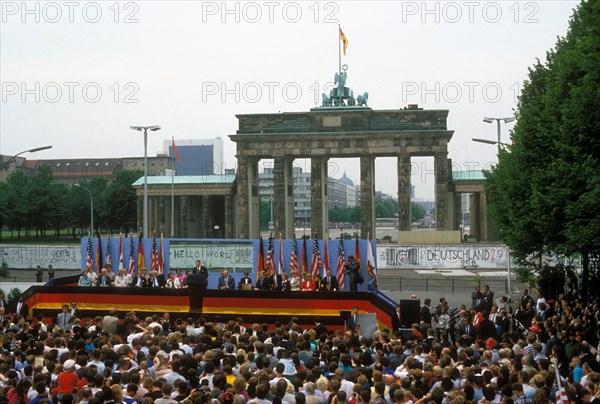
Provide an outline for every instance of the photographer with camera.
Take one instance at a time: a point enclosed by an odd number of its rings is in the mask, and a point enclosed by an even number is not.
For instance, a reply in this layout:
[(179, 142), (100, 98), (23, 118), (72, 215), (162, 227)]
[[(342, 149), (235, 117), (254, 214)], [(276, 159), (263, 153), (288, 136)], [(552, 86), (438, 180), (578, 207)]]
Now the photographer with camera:
[(347, 259), (344, 268), (349, 278), (350, 288), (350, 292), (356, 292), (358, 289), (358, 284), (365, 282), (360, 272), (361, 270), (360, 264), (351, 254)]

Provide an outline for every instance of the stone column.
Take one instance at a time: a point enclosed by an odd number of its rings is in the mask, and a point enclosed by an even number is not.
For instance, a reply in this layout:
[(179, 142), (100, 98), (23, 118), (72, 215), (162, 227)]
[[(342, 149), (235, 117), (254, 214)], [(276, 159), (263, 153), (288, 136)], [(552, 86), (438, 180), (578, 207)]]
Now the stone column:
[(187, 197), (183, 196), (179, 198), (179, 207), (180, 211), (179, 218), (180, 222), (179, 229), (179, 237), (183, 238), (187, 238), (187, 220), (188, 222), (187, 213)]
[(398, 188), (398, 231), (411, 231), (411, 157), (409, 153), (402, 152), (398, 155), (397, 164)]
[(274, 168), (273, 172), (274, 176), (274, 209), (273, 213), (274, 219), (274, 232), (277, 237), (281, 232), (286, 239), (292, 238), (294, 229), (294, 208), (293, 185), (293, 160), (286, 158), (274, 158)]
[(435, 153), (434, 156), (435, 184), (436, 217), (436, 230), (449, 230), (448, 192), (448, 188), (449, 176), (447, 160), (447, 152)]
[(233, 213), (233, 196), (225, 196), (224, 216), (224, 238), (229, 239), (234, 239)]
[(325, 233), (328, 229), (328, 193), (327, 189), (328, 175), (327, 167), (328, 161), (328, 157), (312, 157), (311, 162), (311, 236), (317, 235), (318, 238), (324, 238)]
[(166, 201), (164, 196), (160, 196), (159, 198), (158, 196), (158, 217), (157, 236), (160, 236), (161, 233), (166, 233)]
[(201, 209), (202, 215), (201, 219), (200, 230), (201, 238), (209, 238), (211, 234), (210, 225), (210, 197), (205, 195), (201, 196)]
[(139, 233), (138, 234), (142, 231), (143, 227), (143, 196), (139, 196), (138, 198), (137, 196), (137, 226), (136, 233)]
[(237, 186), (237, 210), (236, 233), (240, 239), (258, 238), (259, 234), (259, 215), (258, 180), (258, 162), (256, 159), (238, 155)]
[(369, 155), (360, 156), (360, 166), (361, 182), (360, 186), (361, 192), (361, 238), (366, 240), (369, 232), (372, 239), (376, 239), (375, 222), (375, 208), (374, 204), (375, 186), (374, 176), (375, 172), (375, 160), (373, 156)]
[(470, 201), (470, 235), (475, 238), (480, 239), (480, 225), (479, 218), (480, 217), (479, 210), (479, 202), (480, 200), (479, 193), (473, 193), (469, 195)]
[[(462, 194), (457, 192), (452, 193), (454, 200), (453, 208), (454, 216), (453, 230), (461, 230), (462, 220), (463, 222), (462, 207)], [(461, 239), (463, 236), (461, 232)]]

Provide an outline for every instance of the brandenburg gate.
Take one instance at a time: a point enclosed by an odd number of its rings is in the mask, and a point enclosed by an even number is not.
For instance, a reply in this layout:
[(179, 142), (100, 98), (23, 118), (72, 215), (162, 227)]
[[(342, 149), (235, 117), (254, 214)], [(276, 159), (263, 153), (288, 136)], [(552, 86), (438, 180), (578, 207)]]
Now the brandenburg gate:
[(399, 232), (411, 230), (411, 156), (434, 156), (435, 194), (435, 221), (437, 230), (454, 230), (454, 194), (451, 190), (451, 162), (448, 158), (448, 144), (453, 134), (447, 127), (448, 110), (422, 110), (416, 106), (395, 110), (374, 110), (366, 106), (367, 93), (358, 103), (333, 93), (330, 98), (323, 95), (323, 106), (304, 112), (237, 115), (239, 126), (236, 134), (229, 136), (237, 144), (237, 178), (235, 236), (242, 239), (259, 238), (259, 204), (258, 167), (260, 159), (274, 159), (274, 234), (282, 233), (285, 238), (292, 238), (294, 230), (294, 204), (293, 161), (298, 158), (311, 158), (311, 232), (322, 238), (328, 226), (328, 160), (332, 158), (360, 158), (360, 178), (361, 238), (367, 238), (367, 231), (375, 238), (375, 158), (380, 157), (397, 157)]

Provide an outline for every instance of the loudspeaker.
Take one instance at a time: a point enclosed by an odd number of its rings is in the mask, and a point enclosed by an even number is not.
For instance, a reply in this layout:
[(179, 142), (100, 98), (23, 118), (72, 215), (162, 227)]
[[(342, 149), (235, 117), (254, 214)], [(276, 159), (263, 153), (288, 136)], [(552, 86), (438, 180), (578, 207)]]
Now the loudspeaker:
[(403, 341), (407, 341), (411, 339), (412, 335), (412, 329), (410, 328), (401, 328), (397, 330), (396, 333), (402, 340)]
[(400, 300), (400, 313), (401, 327), (406, 328), (411, 328), (412, 324), (415, 323), (420, 324), (420, 299), (412, 299), (408, 300)]
[(351, 311), (349, 310), (340, 310), (340, 316), (343, 321), (347, 321), (350, 319), (351, 315)]

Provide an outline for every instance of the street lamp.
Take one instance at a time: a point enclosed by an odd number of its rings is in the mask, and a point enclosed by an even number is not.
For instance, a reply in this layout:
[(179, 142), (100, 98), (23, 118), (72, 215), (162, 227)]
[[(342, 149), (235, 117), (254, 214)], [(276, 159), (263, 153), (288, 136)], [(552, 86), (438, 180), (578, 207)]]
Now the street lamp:
[(90, 214), (91, 218), (90, 227), (90, 236), (92, 235), (94, 227), (93, 206), (93, 199), (91, 191), (87, 188), (75, 182), (74, 186), (77, 187), (81, 188), (87, 191), (89, 195), (90, 199)]
[(148, 130), (153, 131), (157, 131), (162, 128), (158, 125), (151, 126), (130, 126), (130, 129), (142, 132), (143, 130), (144, 136), (144, 176), (143, 215), (143, 236), (148, 238), (148, 203), (147, 180), (147, 134)]
[[(483, 121), (490, 124), (496, 121), (497, 123), (497, 141), (493, 141), (485, 139), (475, 138), (471, 139), (475, 142), (483, 143), (488, 144), (497, 145), (498, 149), (499, 154), (502, 146), (508, 146), (508, 144), (501, 141), (501, 121), (504, 121), (504, 123), (508, 123), (514, 121), (515, 117), (497, 118), (484, 117)], [(507, 246), (507, 283), (509, 298), (510, 302), (511, 290), (511, 278), (510, 257), (510, 253)]]
[(496, 121), (497, 125), (497, 141), (493, 141), (484, 139), (478, 139), (474, 138), (473, 141), (482, 143), (493, 144), (497, 144), (499, 153), (501, 149), (501, 145), (502, 147), (508, 144), (501, 142), (501, 121), (508, 123), (514, 121), (515, 119), (514, 117), (496, 118), (484, 117), (483, 121), (490, 124)]
[(31, 153), (32, 153), (44, 150), (50, 149), (54, 146), (49, 145), (51, 146), (45, 146), (34, 148), (20, 152), (3, 162), (0, 162), (0, 171), (7, 170), (11, 163), (16, 160), (16, 158), (22, 154), (30, 152)]

